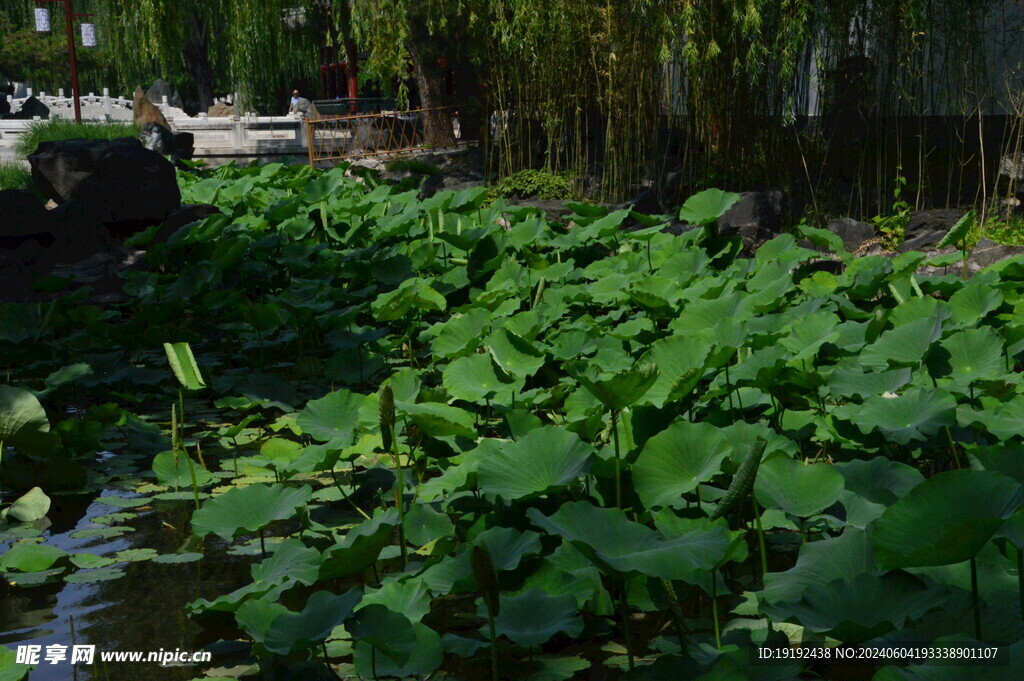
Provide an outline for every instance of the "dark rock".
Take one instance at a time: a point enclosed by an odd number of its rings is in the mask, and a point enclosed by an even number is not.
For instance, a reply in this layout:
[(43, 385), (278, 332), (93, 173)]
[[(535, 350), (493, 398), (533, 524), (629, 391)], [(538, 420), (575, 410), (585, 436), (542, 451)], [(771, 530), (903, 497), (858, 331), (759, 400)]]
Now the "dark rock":
[(978, 242), (968, 257), (968, 267), (973, 270), (980, 270), (1006, 259), (1024, 254), (1024, 246), (1003, 245), (982, 237)]
[(117, 236), (128, 236), (150, 225), (162, 222), (166, 215), (180, 206), (180, 194), (173, 165), (159, 154), (143, 147), (138, 139), (120, 138), (115, 140), (70, 140), (54, 142), (43, 142), (35, 153), (29, 156), (33, 180), (41, 194), (59, 205), (73, 201), (76, 206), (65, 211), (74, 213), (83, 225), (102, 224)]
[(145, 148), (152, 150), (164, 156), (169, 156), (173, 164), (182, 159), (192, 159), (194, 155), (194, 134), (189, 132), (172, 132), (157, 123), (150, 122), (145, 124), (140, 131), (139, 138)]
[(184, 109), (180, 95), (173, 91), (169, 83), (162, 79), (157, 79), (145, 94), (146, 99), (155, 105), (159, 105), (163, 104), (163, 97), (167, 97), (170, 106), (180, 109)]
[(7, 99), (7, 94), (0, 91), (0, 117), (10, 113), (11, 109), (10, 103)]
[(911, 214), (905, 229), (905, 239), (898, 249), (902, 252), (913, 251), (920, 251), (935, 246), (964, 214), (962, 210), (952, 209), (932, 209), (928, 210), (915, 211)]
[(204, 219), (209, 216), (221, 213), (220, 209), (215, 206), (207, 204), (186, 204), (168, 214), (163, 223), (152, 239), (154, 243), (164, 243), (179, 230), (187, 225)]
[(420, 198), (428, 198), (440, 191), (447, 190), (452, 190), (456, 191), (484, 184), (483, 161), (482, 152), (477, 148), (447, 154), (436, 154), (416, 156), (417, 159), (431, 164), (439, 168), (439, 172), (426, 178), (421, 186)]
[(868, 223), (855, 220), (849, 217), (831, 220), (825, 228), (841, 238), (847, 250), (851, 252), (855, 251), (866, 241), (876, 236), (874, 226)]
[(574, 214), (574, 210), (565, 205), (565, 201), (560, 200), (524, 199), (520, 199), (516, 196), (509, 199), (509, 205), (515, 205), (535, 208), (541, 211), (549, 222), (562, 222), (565, 217)]
[(139, 134), (139, 138), (145, 148), (166, 156), (172, 153), (175, 141), (172, 132), (157, 123), (149, 122), (142, 126)]
[(28, 241), (34, 241), (46, 248), (54, 242), (54, 218), (35, 195), (29, 191), (17, 190), (2, 190), (0, 194), (0, 214), (4, 218), (0, 223), (0, 249), (15, 250)]
[(50, 111), (48, 107), (34, 96), (31, 96), (24, 101), (20, 110), (11, 116), (12, 119), (23, 120), (30, 120), (37, 116), (41, 119), (48, 119)]
[(190, 132), (173, 132), (174, 140), (174, 152), (172, 155), (175, 161), (179, 159), (191, 160), (194, 156), (195, 150), (195, 141), (194, 134)]
[(746, 252), (753, 253), (760, 245), (781, 233), (783, 225), (783, 194), (777, 190), (742, 193), (740, 198), (718, 221), (719, 230), (723, 235), (740, 237)]

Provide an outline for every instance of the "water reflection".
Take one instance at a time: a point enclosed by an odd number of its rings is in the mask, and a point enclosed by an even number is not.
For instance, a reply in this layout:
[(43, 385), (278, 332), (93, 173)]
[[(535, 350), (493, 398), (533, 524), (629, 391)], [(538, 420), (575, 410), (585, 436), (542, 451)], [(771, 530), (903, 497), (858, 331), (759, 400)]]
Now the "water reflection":
[[(96, 665), (72, 665), (66, 661), (54, 664), (42, 663), (28, 675), (29, 681), (88, 681), (95, 678), (105, 681), (185, 681), (201, 675), (198, 667), (162, 667), (155, 663), (108, 663), (105, 670), (99, 660), (99, 651), (200, 650), (199, 627), (188, 619), (184, 605), (197, 598), (213, 598), (247, 583), (250, 558), (226, 555), (222, 546), (207, 542), (206, 558), (196, 563), (162, 564), (145, 561), (110, 566), (124, 569), (125, 575), (112, 581), (83, 584), (55, 583), (32, 587), (0, 586), (0, 643), (13, 649), (19, 644), (47, 645), (96, 645)], [(144, 507), (135, 519), (117, 525), (132, 527), (135, 531), (111, 538), (74, 538), (69, 535), (80, 530), (103, 527), (90, 519), (121, 510), (95, 501), (98, 496), (126, 496), (122, 489), (106, 489), (98, 494), (55, 497), (49, 516), (53, 524), (45, 534), (46, 542), (70, 553), (87, 552), (109, 557), (125, 549), (152, 548), (161, 554), (177, 552), (187, 539), (191, 506), (186, 502), (160, 502), (154, 507)]]

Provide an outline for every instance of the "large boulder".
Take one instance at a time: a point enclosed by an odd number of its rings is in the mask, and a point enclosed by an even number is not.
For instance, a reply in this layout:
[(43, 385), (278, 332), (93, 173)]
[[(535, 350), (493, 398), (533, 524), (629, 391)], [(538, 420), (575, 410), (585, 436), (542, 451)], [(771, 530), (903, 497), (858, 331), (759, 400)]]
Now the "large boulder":
[(194, 134), (189, 132), (172, 132), (156, 123), (151, 122), (145, 124), (140, 131), (139, 138), (145, 148), (155, 151), (164, 156), (170, 156), (173, 164), (182, 159), (192, 159), (194, 155)]
[(166, 215), (180, 206), (181, 198), (173, 165), (159, 154), (144, 148), (139, 140), (132, 138), (120, 138), (113, 140), (71, 140), (41, 143), (36, 152), (28, 157), (32, 170), (32, 177), (40, 194), (58, 204), (75, 203), (76, 219), (82, 220), (82, 225), (99, 224), (109, 229), (115, 236), (126, 237), (148, 226), (162, 222)]
[(902, 252), (920, 251), (934, 247), (964, 214), (964, 211), (956, 209), (932, 209), (928, 210), (913, 211), (905, 227), (905, 239), (898, 249)]
[(36, 117), (43, 119), (48, 119), (50, 111), (48, 106), (33, 95), (24, 101), (20, 109), (11, 116), (12, 119), (21, 120), (30, 120)]
[(150, 123), (155, 123), (170, 131), (170, 126), (159, 108), (147, 99), (145, 93), (141, 87), (137, 87), (134, 93), (132, 109), (133, 113), (133, 123), (141, 128)]
[(1024, 246), (1004, 245), (982, 237), (977, 243), (968, 258), (968, 264), (972, 271), (977, 271), (1003, 260), (1024, 254)]
[(28, 241), (34, 241), (45, 248), (54, 242), (54, 218), (41, 202), (32, 192), (20, 190), (1, 190), (0, 195), (0, 215), (4, 216), (0, 224), (0, 250), (16, 250)]
[(226, 117), (231, 117), (234, 113), (234, 106), (223, 102), (217, 102), (208, 109), (207, 114), (209, 118)]
[(848, 251), (854, 252), (870, 239), (874, 238), (876, 235), (874, 226), (869, 223), (859, 221), (849, 217), (830, 220), (825, 229), (839, 236)]
[(184, 106), (180, 94), (172, 90), (171, 85), (166, 81), (162, 79), (157, 79), (145, 94), (148, 101), (158, 106), (163, 103), (163, 98), (167, 97), (169, 106), (183, 110)]
[(741, 237), (746, 252), (752, 252), (763, 243), (780, 234), (783, 226), (783, 196), (780, 190), (747, 192), (741, 194), (739, 200), (718, 219), (718, 226), (721, 234)]

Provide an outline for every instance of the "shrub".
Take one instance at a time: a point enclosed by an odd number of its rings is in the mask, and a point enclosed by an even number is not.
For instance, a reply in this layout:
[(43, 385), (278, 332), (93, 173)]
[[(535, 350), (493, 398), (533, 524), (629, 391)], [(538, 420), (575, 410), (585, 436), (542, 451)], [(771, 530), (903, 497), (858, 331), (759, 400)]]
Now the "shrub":
[(508, 197), (514, 195), (524, 198), (536, 198), (544, 200), (557, 200), (574, 198), (569, 174), (565, 172), (555, 173), (543, 170), (534, 170), (530, 169), (518, 172), (501, 179), (491, 190), (492, 195)]
[(15, 189), (32, 189), (31, 173), (19, 163), (15, 162), (7, 162), (5, 163), (0, 163), (0, 190)]
[(137, 137), (140, 129), (133, 124), (119, 123), (78, 123), (62, 119), (52, 119), (47, 121), (36, 122), (30, 125), (29, 129), (17, 142), (15, 146), (15, 152), (24, 157), (35, 152), (41, 142), (76, 139), (99, 140), (106, 140), (124, 137)]
[(390, 162), (386, 166), (387, 171), (395, 173), (407, 171), (416, 174), (432, 176), (440, 172), (440, 169), (435, 165), (420, 159), (412, 158), (407, 159), (401, 159)]

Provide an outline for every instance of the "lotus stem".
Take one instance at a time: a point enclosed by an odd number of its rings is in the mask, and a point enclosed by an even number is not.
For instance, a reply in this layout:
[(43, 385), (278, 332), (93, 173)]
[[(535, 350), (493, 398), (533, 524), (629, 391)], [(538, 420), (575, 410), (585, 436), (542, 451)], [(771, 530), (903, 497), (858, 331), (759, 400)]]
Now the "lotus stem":
[(713, 569), (711, 573), (712, 583), (712, 607), (714, 631), (715, 636), (716, 648), (721, 650), (721, 641), (720, 628), (717, 604), (717, 571)]
[(495, 619), (493, 614), (488, 607), (488, 613), (489, 635), (491, 644), (490, 648), (491, 670), (492, 681), (499, 681), (498, 670), (498, 657), (496, 643), (497, 639), (496, 632)]
[(184, 454), (189, 469), (194, 496), (195, 509), (198, 511), (200, 507), (197, 479), (193, 463), (186, 450)]
[(627, 655), (629, 671), (635, 670), (635, 661), (632, 647), (628, 597), (626, 581), (623, 579), (620, 592), (620, 605), (623, 628), (623, 634)]
[(756, 528), (759, 546), (760, 558), (762, 573), (762, 585), (764, 584), (765, 578), (768, 571), (767, 562), (767, 554), (763, 528), (761, 518), (761, 511), (754, 495), (751, 493), (751, 500), (753, 507)]
[(977, 568), (976, 558), (970, 558), (972, 599), (974, 617), (975, 633), (976, 640), (982, 641), (982, 633), (980, 599), (978, 583)]
[(611, 414), (612, 429), (615, 457), (615, 485), (616, 507), (622, 509), (621, 480), (621, 471), (620, 448), (617, 426), (617, 410), (612, 409)]
[(264, 536), (264, 532), (262, 528), (259, 531), (260, 544), (261, 552), (261, 556), (264, 560), (266, 557), (266, 553)]
[(1021, 616), (1024, 620), (1024, 550), (1016, 547), (1017, 553), (1018, 584), (1020, 601)]

